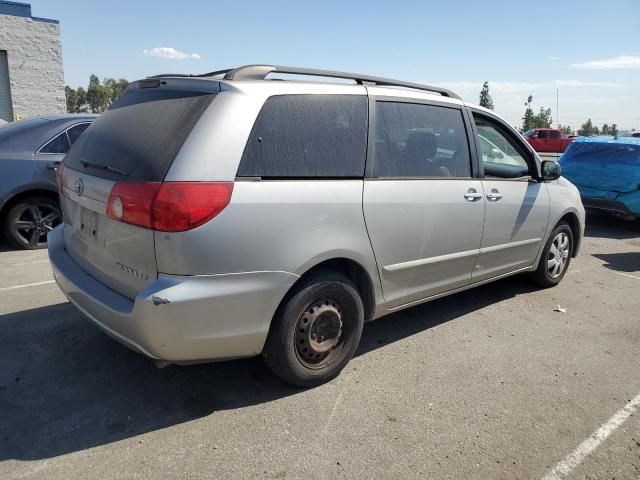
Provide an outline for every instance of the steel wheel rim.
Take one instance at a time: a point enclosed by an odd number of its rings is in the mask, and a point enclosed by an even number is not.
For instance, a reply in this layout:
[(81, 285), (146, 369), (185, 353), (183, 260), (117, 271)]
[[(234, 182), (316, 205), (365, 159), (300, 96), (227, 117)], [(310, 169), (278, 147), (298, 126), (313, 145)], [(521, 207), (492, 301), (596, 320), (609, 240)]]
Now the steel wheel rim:
[(547, 268), (549, 275), (552, 279), (558, 278), (564, 271), (568, 262), (570, 250), (570, 243), (568, 234), (565, 232), (560, 232), (553, 240), (549, 252), (547, 260)]
[(59, 210), (51, 205), (44, 203), (37, 203), (25, 206), (19, 213), (13, 223), (14, 233), (26, 244), (33, 247), (41, 247), (47, 244), (46, 236), (48, 232), (61, 223), (61, 214)]
[(296, 332), (294, 341), (296, 354), (301, 363), (308, 368), (319, 369), (331, 364), (340, 354), (343, 348), (346, 336), (343, 320), (343, 310), (341, 305), (335, 298), (327, 297), (322, 297), (308, 304), (299, 317), (296, 326)]

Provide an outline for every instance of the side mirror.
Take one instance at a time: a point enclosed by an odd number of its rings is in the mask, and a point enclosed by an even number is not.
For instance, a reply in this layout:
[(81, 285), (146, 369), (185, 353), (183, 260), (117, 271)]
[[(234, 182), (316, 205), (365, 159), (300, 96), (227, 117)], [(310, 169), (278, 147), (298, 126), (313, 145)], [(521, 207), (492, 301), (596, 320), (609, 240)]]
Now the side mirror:
[(543, 161), (541, 165), (542, 177), (543, 181), (552, 181), (558, 179), (562, 174), (561, 170), (561, 166), (555, 161)]

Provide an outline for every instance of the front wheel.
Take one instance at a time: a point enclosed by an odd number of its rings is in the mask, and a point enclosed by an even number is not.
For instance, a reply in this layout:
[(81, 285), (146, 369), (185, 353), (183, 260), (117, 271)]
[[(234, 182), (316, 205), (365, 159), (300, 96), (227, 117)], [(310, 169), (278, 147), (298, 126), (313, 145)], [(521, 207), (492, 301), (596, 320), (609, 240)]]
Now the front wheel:
[(303, 280), (280, 308), (274, 317), (262, 356), (268, 367), (279, 377), (287, 382), (298, 386), (307, 387), (317, 386), (336, 377), (353, 356), (360, 340), (364, 321), (364, 310), (362, 300), (355, 285), (346, 277), (337, 273), (327, 272)]
[(538, 285), (545, 288), (557, 285), (563, 278), (568, 268), (573, 252), (573, 232), (567, 223), (561, 222), (553, 230), (543, 250), (537, 270), (534, 273), (534, 279)]

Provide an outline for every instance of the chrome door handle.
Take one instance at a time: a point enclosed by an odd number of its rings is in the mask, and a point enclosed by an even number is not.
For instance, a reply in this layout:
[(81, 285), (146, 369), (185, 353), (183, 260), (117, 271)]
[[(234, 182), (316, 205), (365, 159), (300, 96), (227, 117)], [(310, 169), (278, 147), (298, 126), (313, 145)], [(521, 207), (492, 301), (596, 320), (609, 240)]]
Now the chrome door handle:
[(502, 194), (496, 191), (492, 191), (492, 192), (486, 194), (487, 199), (491, 201), (496, 201), (500, 200), (503, 196)]
[(465, 199), (472, 202), (476, 201), (482, 198), (482, 194), (477, 192), (475, 189), (471, 188), (472, 189), (469, 189), (467, 193), (464, 194)]

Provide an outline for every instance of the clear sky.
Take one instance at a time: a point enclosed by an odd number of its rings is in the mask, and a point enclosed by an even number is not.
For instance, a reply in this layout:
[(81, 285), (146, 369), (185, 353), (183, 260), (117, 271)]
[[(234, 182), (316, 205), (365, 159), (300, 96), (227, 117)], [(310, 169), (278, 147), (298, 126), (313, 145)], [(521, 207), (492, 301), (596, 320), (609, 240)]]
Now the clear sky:
[(526, 97), (532, 93), (534, 109), (551, 106), (556, 123), (556, 89), (559, 89), (559, 122), (577, 127), (589, 116), (597, 124), (616, 122), (620, 128), (640, 128), (640, 0), (618, 0), (611, 2), (584, 0), (545, 1), (541, 0), (393, 1), (299, 1), (109, 0), (31, 0), (33, 15), (60, 20), (66, 83), (72, 87), (87, 86), (89, 74), (132, 80), (159, 73), (198, 73), (250, 63), (267, 63), (343, 70), (448, 86), (475, 104), (483, 82), (488, 79), (496, 110), (515, 126), (520, 123)]

